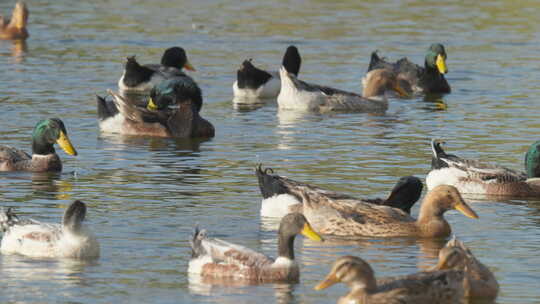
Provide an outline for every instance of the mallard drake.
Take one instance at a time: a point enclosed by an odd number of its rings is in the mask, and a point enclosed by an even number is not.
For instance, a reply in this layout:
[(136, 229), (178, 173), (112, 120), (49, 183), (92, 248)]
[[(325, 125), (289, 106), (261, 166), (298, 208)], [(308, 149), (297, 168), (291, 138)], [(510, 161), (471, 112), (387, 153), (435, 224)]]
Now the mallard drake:
[(446, 64), (447, 55), (442, 44), (437, 43), (430, 45), (425, 58), (424, 68), (411, 62), (407, 58), (403, 58), (394, 63), (390, 63), (379, 57), (376, 52), (372, 52), (370, 63), (368, 69), (368, 73), (377, 69), (383, 69), (390, 70), (397, 74), (397, 78), (402, 82), (406, 82), (413, 92), (420, 93), (450, 93), (451, 89), (444, 76), (448, 71)]
[(11, 19), (6, 19), (2, 16), (0, 16), (0, 39), (13, 40), (23, 40), (29, 37), (29, 34), (27, 30), (27, 24), (28, 20), (29, 12), (25, 3), (23, 2), (17, 2), (13, 10)]
[(189, 78), (185, 81), (195, 82), (181, 70), (185, 67), (187, 70), (196, 71), (188, 61), (186, 53), (184, 49), (180, 47), (171, 47), (164, 52), (161, 60), (161, 64), (155, 64), (141, 65), (136, 61), (135, 56), (129, 57), (128, 56), (124, 71), (118, 82), (118, 87), (121, 92), (133, 92), (144, 93), (149, 91), (163, 80), (179, 77), (184, 79)]
[(4, 234), (1, 244), (0, 251), (4, 254), (19, 254), (32, 257), (51, 258), (95, 258), (99, 257), (100, 251), (99, 243), (95, 237), (83, 224), (86, 214), (86, 205), (82, 202), (76, 199), (66, 210), (63, 217), (62, 224), (56, 224), (44, 223), (31, 219), (21, 219), (12, 212), (11, 208), (6, 211), (0, 210), (0, 227)]
[(386, 283), (380, 284), (376, 281), (374, 272), (370, 265), (361, 258), (353, 256), (344, 256), (337, 259), (334, 263), (330, 272), (325, 279), (315, 286), (314, 290), (322, 290), (340, 282), (347, 284), (351, 291), (336, 302), (339, 304), (370, 304), (413, 303), (417, 304), (428, 303), (461, 303), (463, 299), (464, 293), (461, 283), (463, 279), (463, 272), (459, 271), (450, 271), (426, 272), (409, 275), (396, 280), (388, 281)]
[[(236, 98), (245, 98), (249, 99), (260, 98), (276, 98), (280, 92), (281, 84), (280, 77), (278, 72), (269, 72), (259, 69), (252, 64), (251, 59), (243, 61), (241, 68), (237, 72), (237, 79), (233, 85), (233, 93)], [(297, 48), (294, 46), (289, 46), (283, 56), (282, 65), (286, 67), (288, 71), (296, 76), (298, 75), (301, 64), (301, 58)]]
[(56, 143), (69, 155), (77, 155), (77, 152), (68, 138), (66, 129), (63, 122), (57, 118), (49, 118), (38, 122), (34, 128), (32, 135), (32, 156), (21, 150), (8, 146), (0, 146), (0, 171), (28, 171), (37, 172), (58, 171), (62, 171), (62, 164), (60, 158), (56, 153), (53, 145)]
[(407, 96), (408, 94), (405, 88), (401, 87), (395, 73), (382, 69), (372, 72), (364, 82), (365, 86), (362, 95), (333, 88), (309, 83), (300, 80), (293, 74), (289, 72), (283, 65), (280, 69), (281, 86), (281, 90), (277, 99), (279, 108), (284, 109), (288, 109), (305, 110), (319, 112), (331, 112), (335, 111), (350, 112), (383, 112), (387, 110), (388, 106), (388, 102), (385, 96), (386, 90), (394, 90), (401, 96)]
[(152, 89), (146, 107), (142, 107), (136, 102), (110, 90), (108, 92), (114, 98), (110, 101), (97, 95), (98, 113), (101, 131), (131, 135), (141, 135), (182, 138), (211, 137), (215, 136), (215, 130), (212, 124), (200, 116), (199, 112), (202, 106), (202, 92), (194, 82), (185, 81), (185, 78), (176, 78), (163, 81)]
[[(267, 168), (263, 170), (260, 164), (255, 170), (263, 200), (261, 204), (261, 216), (272, 217), (280, 217), (290, 212), (302, 212), (302, 198), (294, 193), (299, 190), (290, 190), (296, 188), (309, 188), (311, 191), (318, 192), (321, 198), (354, 200), (356, 199), (345, 194), (338, 193), (322, 189), (315, 186), (295, 181), (275, 174), (271, 168)], [(401, 209), (410, 215), (410, 209), (416, 202), (420, 198), (423, 186), (419, 178), (412, 176), (407, 176), (399, 179), (389, 195), (386, 199), (363, 199), (358, 201), (380, 205), (384, 205)]]
[(430, 270), (435, 271), (450, 269), (464, 271), (465, 275), (463, 283), (466, 297), (483, 298), (496, 299), (499, 289), (499, 285), (493, 273), (473, 255), (469, 248), (460, 241), (453, 237), (439, 252), (439, 260), (437, 265)]
[(221, 240), (207, 238), (206, 231), (196, 229), (191, 241), (192, 253), (192, 258), (189, 263), (188, 273), (209, 277), (227, 277), (258, 282), (295, 281), (299, 279), (299, 268), (294, 258), (294, 241), (297, 234), (301, 234), (315, 241), (322, 241), (321, 237), (312, 229), (309, 223), (301, 213), (290, 213), (282, 218), (278, 233), (278, 256), (275, 260), (265, 255), (244, 247)]
[(454, 155), (446, 154), (442, 147), (443, 141), (436, 139), (432, 139), (431, 146), (433, 154), (432, 159), (432, 168), (426, 178), (426, 183), (429, 189), (436, 187), (437, 185), (446, 184), (455, 186), (461, 193), (470, 194), (490, 195), (520, 197), (536, 197), (540, 196), (540, 163), (540, 141), (533, 143), (530, 147), (525, 157), (525, 165), (526, 173), (517, 171), (500, 166), (486, 163), (479, 160), (463, 159)]
[[(378, 205), (341, 195), (333, 196), (307, 185), (296, 184), (295, 186), (286, 188), (290, 196), (295, 198), (301, 198), (301, 211), (317, 231), (323, 234), (341, 237), (355, 237), (359, 236), (386, 237), (408, 236), (415, 237), (448, 237), (451, 232), (450, 226), (443, 216), (446, 211), (454, 209), (471, 218), (478, 218), (477, 214), (465, 203), (457, 189), (453, 186), (441, 185), (427, 193), (420, 208), (419, 217), (415, 219), (401, 209)], [(283, 185), (275, 184), (273, 192), (278, 193)]]

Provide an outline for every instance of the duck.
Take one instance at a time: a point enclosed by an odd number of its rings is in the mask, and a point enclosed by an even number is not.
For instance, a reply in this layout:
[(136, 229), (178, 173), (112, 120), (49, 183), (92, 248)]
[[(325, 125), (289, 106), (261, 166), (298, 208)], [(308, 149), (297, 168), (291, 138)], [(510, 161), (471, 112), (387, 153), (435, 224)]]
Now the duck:
[[(280, 92), (281, 84), (279, 71), (269, 72), (258, 68), (253, 65), (251, 58), (243, 62), (241, 67), (237, 71), (237, 79), (233, 85), (233, 93), (235, 98), (240, 99), (265, 99), (276, 98)], [(292, 45), (287, 48), (283, 57), (282, 64), (284, 66), (293, 74), (297, 76), (299, 72), (301, 64), (301, 57), (296, 46)]]
[(0, 251), (3, 254), (18, 254), (30, 257), (39, 258), (64, 258), (83, 259), (98, 258), (100, 254), (100, 248), (99, 243), (91, 231), (87, 229), (83, 223), (85, 218), (87, 209), (84, 202), (77, 200), (69, 205), (64, 214), (61, 224), (51, 223), (44, 223), (31, 219), (21, 219), (9, 208), (7, 211), (3, 209), (0, 210), (0, 228), (3, 232), (3, 237), (1, 242)]
[(463, 286), (465, 291), (465, 297), (474, 298), (480, 298), (493, 300), (497, 297), (499, 289), (499, 285), (494, 275), (487, 266), (482, 263), (476, 258), (468, 247), (461, 241), (454, 237), (439, 251), (439, 259), (437, 264), (429, 271), (455, 270), (464, 271), (465, 275), (463, 282)]
[(11, 19), (6, 19), (2, 16), (0, 16), (0, 39), (7, 40), (23, 40), (28, 39), (29, 35), (27, 27), (29, 12), (25, 3), (20, 1), (15, 4), (14, 10), (13, 8)]
[(295, 75), (289, 72), (285, 66), (280, 67), (281, 89), (277, 99), (279, 109), (309, 111), (322, 113), (335, 112), (385, 112), (388, 107), (388, 102), (384, 92), (391, 89), (401, 96), (408, 96), (407, 89), (400, 86), (402, 82), (398, 81), (396, 74), (389, 70), (381, 69), (371, 72), (368, 77), (363, 81), (364, 85), (362, 95), (316, 84), (311, 84), (298, 79)]
[[(295, 194), (299, 188), (307, 188), (319, 194), (319, 198), (324, 199), (328, 198), (333, 199), (345, 199), (356, 200), (353, 197), (343, 194), (323, 189), (316, 186), (300, 182), (274, 174), (274, 170), (270, 168), (263, 169), (260, 163), (255, 170), (260, 190), (263, 197), (260, 213), (262, 217), (281, 217), (286, 214), (293, 211), (302, 212), (302, 198)], [(366, 199), (358, 200), (363, 202), (380, 205), (384, 205), (400, 209), (409, 214), (413, 205), (417, 202), (421, 195), (423, 187), (421, 180), (414, 176), (406, 176), (400, 178), (386, 199), (377, 198), (373, 199)]]
[[(420, 207), (419, 215), (417, 219), (400, 209), (371, 203), (340, 195), (335, 196), (329, 195), (309, 186), (296, 185), (287, 189), (292, 197), (301, 198), (301, 211), (318, 232), (328, 236), (352, 238), (357, 237), (398, 237), (445, 238), (451, 234), (451, 228), (449, 224), (444, 218), (444, 213), (449, 210), (457, 210), (466, 216), (475, 219), (479, 218), (476, 212), (468, 206), (457, 189), (453, 186), (445, 185), (438, 186), (427, 193)], [(280, 185), (276, 183), (274, 187), (279, 189)]]
[(195, 82), (186, 81), (186, 78), (173, 78), (161, 82), (152, 89), (144, 107), (130, 99), (109, 89), (108, 93), (113, 97), (111, 101), (103, 97), (96, 96), (98, 112), (99, 124), (102, 131), (110, 133), (118, 133), (126, 135), (141, 135), (161, 137), (188, 138), (212, 138), (215, 134), (215, 128), (210, 122), (200, 116), (199, 112), (202, 107), (202, 92)]
[(269, 282), (297, 282), (300, 275), (298, 263), (295, 261), (294, 242), (296, 235), (300, 234), (314, 241), (324, 241), (314, 230), (306, 218), (301, 213), (289, 213), (281, 219), (278, 234), (278, 257), (274, 259), (243, 246), (234, 244), (218, 239), (207, 238), (206, 230), (196, 229), (190, 242), (192, 250), (192, 256), (188, 266), (188, 273), (213, 278), (227, 278), (258, 283)]
[(64, 123), (58, 118), (50, 118), (39, 121), (35, 126), (32, 135), (32, 156), (24, 151), (10, 146), (0, 145), (0, 171), (19, 171), (42, 172), (58, 172), (62, 170), (62, 163), (54, 148), (54, 143), (58, 144), (68, 155), (76, 156), (77, 152), (73, 146), (68, 136)]
[(402, 82), (407, 83), (407, 87), (412, 89), (413, 93), (426, 94), (442, 94), (451, 93), (451, 88), (444, 76), (448, 71), (446, 63), (447, 55), (444, 46), (439, 43), (433, 43), (429, 48), (425, 57), (424, 68), (418, 65), (413, 63), (406, 58), (403, 58), (394, 63), (388, 62), (378, 56), (377, 51), (372, 53), (367, 73), (377, 69), (381, 69), (390, 70), (397, 74), (398, 79)]
[(183, 72), (183, 68), (192, 71), (196, 71), (194, 67), (189, 63), (185, 50), (180, 47), (172, 47), (165, 50), (161, 60), (161, 64), (154, 64), (140, 65), (136, 60), (135, 56), (127, 57), (124, 71), (118, 82), (119, 90), (124, 93), (137, 93), (146, 94), (157, 84), (164, 80), (177, 77), (187, 79), (186, 81), (194, 82), (194, 80)]
[(459, 271), (443, 271), (418, 273), (410, 275), (394, 280), (390, 280), (384, 283), (378, 283), (375, 277), (375, 273), (369, 263), (358, 257), (354, 256), (344, 256), (339, 258), (334, 262), (330, 271), (326, 278), (314, 287), (315, 290), (322, 290), (340, 282), (346, 284), (350, 289), (348, 294), (338, 299), (337, 304), (387, 304), (398, 303), (402, 304), (407, 303), (421, 304), (426, 303), (437, 303), (441, 304), (448, 303), (462, 303), (464, 296), (464, 290), (461, 284), (464, 276), (463, 272)]
[(540, 141), (533, 143), (526, 154), (525, 159), (525, 166), (526, 172), (517, 171), (502, 166), (491, 164), (482, 160), (470, 159), (464, 159), (452, 154), (448, 154), (443, 150), (442, 145), (444, 141), (440, 139), (432, 139), (431, 143), (432, 155), (432, 164), (431, 169), (426, 178), (426, 182), (428, 190), (442, 184), (452, 185), (459, 189), (460, 193), (493, 196), (519, 197), (523, 198), (540, 196)]

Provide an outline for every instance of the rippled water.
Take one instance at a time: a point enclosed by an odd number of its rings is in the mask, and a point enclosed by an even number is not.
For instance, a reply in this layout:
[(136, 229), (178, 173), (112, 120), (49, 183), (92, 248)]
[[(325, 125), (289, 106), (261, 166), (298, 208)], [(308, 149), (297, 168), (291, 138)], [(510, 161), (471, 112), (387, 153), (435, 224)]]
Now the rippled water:
[[(6, 173), (0, 174), (0, 205), (14, 207), (21, 214), (45, 221), (59, 222), (66, 206), (74, 199), (81, 199), (89, 204), (88, 221), (102, 244), (102, 257), (94, 262), (36, 260), (17, 256), (0, 256), (1, 302), (69, 302), (250, 303), (259, 302), (302, 303), (331, 303), (347, 289), (340, 285), (319, 293), (311, 289), (340, 254), (359, 255), (371, 263), (378, 275), (405, 274), (435, 264), (437, 251), (444, 241), (422, 241), (411, 239), (366, 239), (361, 241), (316, 243), (299, 237), (295, 243), (302, 274), (300, 283), (253, 286), (213, 285), (186, 276), (190, 254), (188, 238), (196, 222), (216, 236), (274, 255), (276, 251), (275, 223), (262, 222), (258, 214), (261, 199), (252, 169), (259, 161), (290, 177), (361, 197), (385, 196), (399, 176), (414, 174), (424, 178), (430, 167), (429, 141), (433, 136), (446, 138), (449, 150), (464, 157), (479, 157), (519, 170), (529, 144), (539, 139), (539, 21), (540, 5), (533, 1), (485, 1), (471, 5), (434, 1), (344, 1), (338, 4), (321, 1), (267, 1), (263, 2), (211, 1), (105, 1), (29, 0), (31, 38), (23, 45), (0, 40), (0, 143), (30, 149), (30, 133), (35, 123), (44, 117), (62, 117), (80, 156), (72, 157), (60, 152), (65, 168), (61, 175)], [(256, 108), (233, 107), (231, 86), (239, 63), (247, 58), (264, 67), (277, 69), (284, 49), (290, 44), (297, 44), (303, 57), (302, 79), (360, 92), (360, 82), (373, 49), (393, 60), (403, 55), (422, 63), (425, 50), (432, 42), (443, 42), (447, 48), (452, 94), (439, 98), (392, 99), (385, 115), (353, 114), (321, 115), (278, 111), (274, 101)], [(175, 45), (183, 46), (198, 72), (191, 74), (204, 90), (205, 102), (202, 114), (216, 126), (216, 138), (202, 142), (101, 135), (98, 129), (94, 96), (116, 86), (125, 56), (136, 54), (141, 62), (156, 62), (165, 48)], [(476, 201), (472, 205), (481, 218), (475, 221), (452, 211), (446, 215), (454, 231), (495, 274), (501, 285), (499, 303), (533, 303), (539, 300), (540, 201)], [(13, 1), (1, 1), (0, 10), (4, 14), (12, 9)]]

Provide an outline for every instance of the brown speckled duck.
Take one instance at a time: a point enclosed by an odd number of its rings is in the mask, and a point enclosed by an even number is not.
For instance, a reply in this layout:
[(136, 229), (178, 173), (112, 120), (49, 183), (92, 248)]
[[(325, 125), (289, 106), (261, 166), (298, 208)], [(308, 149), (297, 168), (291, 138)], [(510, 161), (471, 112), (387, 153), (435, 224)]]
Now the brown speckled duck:
[(17, 2), (13, 10), (11, 19), (6, 19), (0, 15), (0, 39), (11, 40), (23, 40), (29, 37), (27, 29), (27, 24), (29, 12), (24, 2)]
[[(302, 208), (301, 197), (295, 196), (293, 188), (306, 187), (320, 194), (320, 197), (328, 197), (332, 199), (356, 199), (345, 194), (338, 193), (300, 182), (275, 174), (271, 168), (262, 169), (262, 165), (258, 165), (255, 171), (263, 198), (260, 211), (261, 216), (270, 217), (281, 217), (290, 212), (302, 212)], [(423, 187), (421, 180), (413, 176), (407, 176), (399, 179), (387, 198), (383, 199), (379, 198), (373, 199), (361, 199), (362, 202), (388, 206), (398, 208), (410, 214), (410, 209), (420, 198)]]
[(298, 185), (287, 190), (290, 195), (300, 199), (302, 212), (311, 224), (319, 233), (341, 237), (369, 236), (374, 237), (397, 237), (401, 236), (422, 237), (448, 237), (452, 231), (448, 222), (442, 217), (447, 210), (457, 210), (471, 218), (478, 218), (477, 214), (467, 205), (456, 188), (452, 186), (438, 186), (427, 193), (420, 208), (419, 217), (415, 219), (401, 209), (378, 205), (344, 196), (330, 196), (316, 188), (305, 185)]
[(191, 241), (192, 251), (192, 258), (189, 263), (188, 272), (192, 274), (198, 274), (204, 277), (227, 278), (259, 282), (281, 282), (298, 281), (299, 277), (299, 268), (294, 258), (294, 240), (297, 234), (301, 234), (313, 240), (321, 241), (322, 239), (312, 228), (304, 216), (298, 213), (291, 213), (282, 218), (278, 234), (278, 256), (275, 260), (245, 247), (217, 239), (207, 238), (205, 231), (196, 229)]
[(360, 258), (352, 256), (343, 256), (335, 261), (330, 272), (324, 280), (314, 287), (318, 290), (324, 289), (340, 282), (347, 284), (350, 288), (350, 292), (338, 300), (336, 304), (397, 304), (412, 303), (416, 304), (431, 303), (445, 304), (462, 303), (464, 292), (461, 282), (463, 279), (463, 272), (459, 271), (448, 271), (424, 272), (405, 276), (395, 280), (391, 280), (380, 284), (376, 281), (374, 272), (370, 265)]
[(63, 122), (57, 118), (50, 118), (38, 122), (35, 127), (32, 134), (32, 154), (31, 156), (22, 150), (7, 146), (0, 146), (0, 171), (26, 171), (37, 172), (62, 171), (62, 163), (53, 146), (56, 143), (67, 153), (71, 155), (78, 155), (68, 138), (66, 129)]
[(438, 264), (431, 270), (436, 271), (450, 269), (464, 271), (465, 275), (463, 283), (465, 291), (465, 296), (475, 298), (496, 299), (499, 289), (499, 285), (493, 273), (473, 255), (471, 251), (459, 240), (454, 238), (447, 243), (445, 247), (440, 250)]

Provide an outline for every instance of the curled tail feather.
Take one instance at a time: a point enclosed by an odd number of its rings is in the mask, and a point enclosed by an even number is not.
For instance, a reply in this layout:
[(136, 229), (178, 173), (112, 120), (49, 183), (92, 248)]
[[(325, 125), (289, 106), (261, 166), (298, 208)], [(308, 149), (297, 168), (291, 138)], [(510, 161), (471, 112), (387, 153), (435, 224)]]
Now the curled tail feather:
[(263, 169), (260, 163), (255, 170), (258, 180), (259, 187), (262, 195), (264, 199), (271, 197), (276, 195), (289, 193), (287, 189), (279, 179), (272, 175), (270, 175), (274, 173), (273, 169), (269, 168)]
[(205, 229), (201, 230), (200, 231), (198, 226), (196, 226), (193, 233), (192, 237), (190, 241), (190, 245), (192, 250), (192, 258), (196, 258), (202, 256), (206, 254), (206, 252), (203, 246), (202, 245), (202, 240), (206, 238), (207, 237), (207, 233)]

